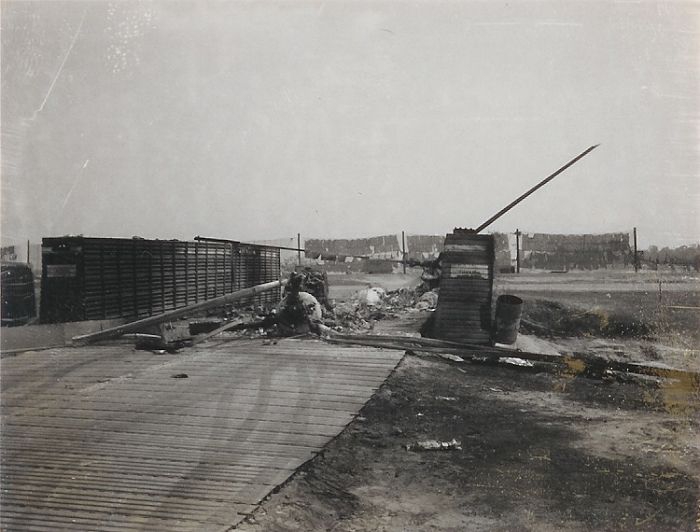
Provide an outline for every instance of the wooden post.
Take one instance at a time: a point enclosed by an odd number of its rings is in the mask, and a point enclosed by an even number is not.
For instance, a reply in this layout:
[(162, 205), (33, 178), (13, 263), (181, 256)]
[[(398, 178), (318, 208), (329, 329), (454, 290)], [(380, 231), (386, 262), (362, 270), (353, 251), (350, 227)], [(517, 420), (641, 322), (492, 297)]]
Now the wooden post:
[(298, 233), (297, 236), (297, 244), (298, 260), (298, 264), (301, 265), (302, 264), (301, 249), (301, 244), (300, 233)]
[(30, 264), (30, 240), (27, 240), (27, 258), (26, 263), (29, 264)]
[(638, 272), (639, 268), (638, 250), (637, 243), (637, 229), (635, 226), (633, 229), (633, 238), (634, 254), (633, 258), (634, 262), (634, 268), (635, 272)]
[(516, 238), (516, 273), (520, 273), (520, 238), (519, 238), (521, 234), (518, 228), (515, 232)]
[(405, 233), (406, 232), (402, 231), (402, 255), (403, 273), (405, 276), (406, 272), (406, 254), (405, 237)]

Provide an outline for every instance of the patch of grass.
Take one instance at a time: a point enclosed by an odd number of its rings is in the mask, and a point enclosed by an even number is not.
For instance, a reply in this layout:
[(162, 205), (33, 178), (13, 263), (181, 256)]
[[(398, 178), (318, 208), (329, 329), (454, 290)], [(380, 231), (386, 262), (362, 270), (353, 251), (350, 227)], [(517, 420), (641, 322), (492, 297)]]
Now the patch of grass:
[(628, 313), (618, 312), (611, 312), (602, 308), (582, 309), (551, 300), (538, 299), (525, 302), (521, 324), (521, 331), (527, 334), (532, 334), (556, 337), (587, 336), (618, 337), (644, 337), (653, 333), (653, 329), (649, 323)]

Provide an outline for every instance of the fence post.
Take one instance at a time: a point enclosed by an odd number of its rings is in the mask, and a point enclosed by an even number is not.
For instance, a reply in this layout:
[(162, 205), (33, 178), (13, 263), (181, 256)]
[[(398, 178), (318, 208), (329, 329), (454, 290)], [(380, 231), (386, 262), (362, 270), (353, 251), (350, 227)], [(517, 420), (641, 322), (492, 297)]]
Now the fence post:
[(297, 244), (298, 260), (298, 264), (301, 265), (302, 264), (301, 249), (301, 242), (300, 233), (298, 233), (297, 236)]
[(402, 231), (402, 257), (403, 273), (405, 276), (406, 272), (406, 257), (405, 236), (405, 231)]
[(516, 239), (516, 273), (520, 273), (520, 238), (519, 238), (521, 233), (520, 233), (519, 229), (516, 229), (515, 233)]
[(634, 264), (634, 268), (635, 272), (638, 272), (639, 268), (639, 259), (638, 255), (637, 238), (637, 229), (635, 226), (633, 229), (633, 236), (634, 254), (633, 258)]

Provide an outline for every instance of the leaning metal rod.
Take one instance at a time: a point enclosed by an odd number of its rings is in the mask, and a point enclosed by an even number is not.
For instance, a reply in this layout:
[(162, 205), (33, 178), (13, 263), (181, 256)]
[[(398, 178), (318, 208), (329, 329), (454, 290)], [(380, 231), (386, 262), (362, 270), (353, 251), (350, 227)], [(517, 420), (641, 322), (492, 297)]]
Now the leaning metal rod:
[(574, 164), (601, 144), (597, 144), (590, 147), (586, 150), (553, 173), (512, 202), (475, 229), (475, 233), (479, 233), (523, 200), (553, 179), (558, 175)]

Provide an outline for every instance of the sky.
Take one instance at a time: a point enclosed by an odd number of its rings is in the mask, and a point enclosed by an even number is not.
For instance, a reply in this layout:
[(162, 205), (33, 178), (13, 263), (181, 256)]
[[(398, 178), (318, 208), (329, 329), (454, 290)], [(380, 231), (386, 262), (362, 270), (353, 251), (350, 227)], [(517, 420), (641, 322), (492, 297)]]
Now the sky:
[(500, 232), (597, 233), (638, 230), (640, 245), (675, 246), (700, 242), (699, 115), (700, 75), (700, 3), (607, 1), (253, 2), (49, 2), (2, 1), (1, 12), (2, 245), (65, 235), (192, 239), (196, 234), (247, 241), (300, 235), (307, 238), (349, 238), (395, 233), (444, 234), (456, 227), (476, 227), (509, 202), (591, 145), (601, 146), (488, 228)]

